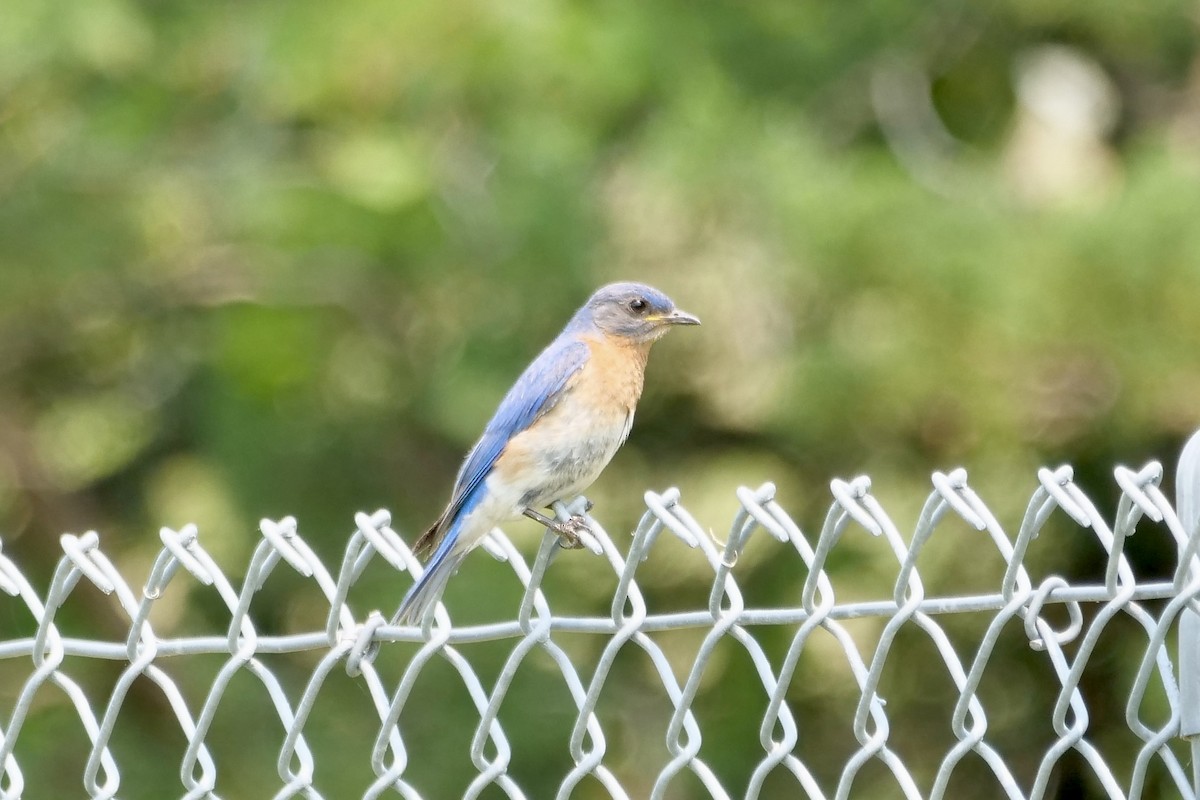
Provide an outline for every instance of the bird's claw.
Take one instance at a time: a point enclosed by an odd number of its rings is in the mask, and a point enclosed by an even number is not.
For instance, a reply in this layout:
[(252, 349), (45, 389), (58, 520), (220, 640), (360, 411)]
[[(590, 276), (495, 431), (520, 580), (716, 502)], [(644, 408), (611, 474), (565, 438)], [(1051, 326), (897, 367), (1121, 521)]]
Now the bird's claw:
[(584, 547), (580, 534), (591, 531), (586, 518), (580, 515), (573, 515), (567, 520), (559, 523), (557, 531), (561, 539), (560, 546), (566, 549), (580, 549)]
[[(548, 517), (531, 508), (524, 508), (523, 514), (545, 526), (560, 537), (560, 546), (569, 549), (578, 549), (585, 547), (579, 535), (586, 532), (590, 533), (590, 527), (585, 517), (576, 513), (565, 520), (560, 520)], [(588, 508), (592, 507), (589, 501)]]

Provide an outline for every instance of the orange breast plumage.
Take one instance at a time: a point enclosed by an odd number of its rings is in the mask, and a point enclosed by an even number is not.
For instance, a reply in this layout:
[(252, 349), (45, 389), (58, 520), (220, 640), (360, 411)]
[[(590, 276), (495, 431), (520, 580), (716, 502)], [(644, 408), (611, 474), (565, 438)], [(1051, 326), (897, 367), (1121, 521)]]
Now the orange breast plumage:
[(513, 437), (495, 467), (504, 480), (528, 488), (520, 498), (519, 508), (543, 506), (557, 499), (569, 500), (589, 486), (613, 457), (628, 435), (642, 387), (647, 348), (627, 345), (597, 336), (583, 339), (590, 349), (589, 362), (573, 378), (555, 405), (526, 430)]
[(643, 388), (644, 372), (649, 350), (649, 344), (636, 344), (602, 335), (583, 338), (590, 351), (589, 363), (579, 376), (573, 392), (585, 400), (594, 403), (599, 412), (622, 416), (632, 413), (640, 397)]

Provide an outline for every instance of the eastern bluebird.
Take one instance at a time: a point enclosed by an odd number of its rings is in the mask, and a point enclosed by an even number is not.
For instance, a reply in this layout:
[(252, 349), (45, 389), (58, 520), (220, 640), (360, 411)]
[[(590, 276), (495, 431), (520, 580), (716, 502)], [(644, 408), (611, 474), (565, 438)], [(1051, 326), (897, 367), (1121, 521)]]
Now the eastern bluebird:
[(504, 398), (459, 471), (449, 503), (437, 521), (413, 545), (417, 556), (432, 554), (421, 577), (409, 590), (391, 624), (416, 623), (439, 597), (447, 581), (467, 555), (492, 528), (503, 522), (527, 515), (573, 542), (584, 521), (578, 516), (563, 524), (535, 510), (576, 497), (594, 481), (628, 436), (643, 385), (644, 370), (651, 345), (675, 325), (698, 325), (699, 319), (676, 308), (670, 298), (648, 285), (626, 282), (602, 287), (577, 311), (557, 338), (527, 367)]

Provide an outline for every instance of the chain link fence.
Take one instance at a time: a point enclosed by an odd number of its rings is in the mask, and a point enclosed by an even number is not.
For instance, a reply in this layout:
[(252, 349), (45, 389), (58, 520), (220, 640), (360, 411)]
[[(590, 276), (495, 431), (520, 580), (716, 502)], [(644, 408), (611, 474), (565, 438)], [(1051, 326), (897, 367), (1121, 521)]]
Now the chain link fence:
[[(414, 575), (421, 569), (385, 513), (358, 514), (340, 566), (330, 570), (300, 536), (295, 519), (266, 520), (239, 589), (204, 548), (195, 526), (161, 530), (162, 549), (137, 590), (103, 553), (96, 533), (62, 536), (63, 555), (44, 594), (0, 552), (0, 614), (28, 620), (34, 635), (0, 642), (5, 682), (0, 691), (0, 799), (39, 797), (46, 776), (22, 768), (23, 757), (47, 743), (39, 727), (62, 722), (63, 697), (74, 729), (86, 735), (86, 758), (53, 765), (92, 798), (147, 797), (137, 753), (114, 748), (113, 737), (133, 689), (157, 691), (179, 730), (179, 797), (248, 797), (224, 767), (212, 730), (236, 682), (249, 680), (270, 700), (261, 730), (246, 734), (277, 745), (275, 797), (348, 798), (350, 790), (323, 782), (325, 758), (357, 764), (364, 779), (354, 796), (431, 797), (418, 775), (423, 761), (462, 744), (464, 797), (533, 797), (511, 767), (538, 744), (518, 737), (544, 709), (513, 687), (532, 671), (536, 682), (569, 695), (568, 723), (553, 738), (564, 768), (552, 776), (555, 797), (1062, 798), (1197, 798), (1196, 734), (1200, 734), (1199, 552), (1200, 440), (1197, 436), (1181, 456), (1173, 505), (1160, 489), (1162, 466), (1113, 470), (1120, 497), (1111, 524), (1074, 482), (1071, 468), (1041, 469), (1023, 519), (1006, 529), (968, 484), (965, 470), (935, 474), (912, 536), (905, 539), (864, 478), (831, 482), (833, 501), (817, 536), (807, 535), (775, 501), (772, 485), (737, 491), (740, 509), (723, 543), (691, 517), (675, 491), (645, 494), (647, 512), (622, 547), (592, 518), (586, 567), (616, 581), (610, 604), (588, 616), (557, 613), (541, 586), (559, 546), (548, 533), (530, 565), (498, 530), (485, 541), (486, 551), (506, 564), (525, 591), (516, 618), (488, 624), (456, 625), (443, 605), (418, 628), (386, 626), (383, 615), (354, 608), (351, 591), (375, 559)], [(652, 614), (637, 572), (663, 535), (683, 542), (711, 578), (706, 603)], [(1004, 573), (990, 593), (928, 594), (916, 564), (938, 536), (975, 535), (968, 560), (994, 558)], [(260, 635), (256, 597), (277, 567), (315, 583), (328, 610), (320, 630), (294, 635)], [(1099, 544), (1104, 580), (1033, 579), (1027, 558), (1032, 542), (1053, 521)], [(211, 635), (163, 636), (150, 625), (151, 613), (172, 586), (197, 581), (217, 593), (229, 627)], [(847, 530), (866, 530), (890, 552), (882, 599), (837, 600), (831, 566), (844, 553)], [(129, 624), (124, 641), (64, 637), (55, 617), (82, 582), (114, 597)], [(470, 732), (440, 731), (429, 710), (427, 673), (436, 670), (467, 695), (476, 719)], [(754, 604), (739, 561), (750, 543), (768, 553), (766, 567), (795, 575), (787, 604)], [(1124, 546), (1137, 527), (1138, 536), (1161, 537), (1175, 561), (1162, 579), (1138, 579)], [(368, 697), (374, 716), (313, 716), (330, 684), (350, 680)], [(888, 708), (888, 689), (909, 680), (934, 707), (936, 721), (913, 724), (910, 711)], [(754, 703), (762, 709), (756, 732), (722, 731), (722, 705)], [(321, 749), (332, 727), (375, 738), (370, 747)], [(504, 655), (486, 678), (472, 656), (483, 642), (504, 647)], [(1019, 670), (992, 658), (1017, 632), (1026, 661)], [(101, 661), (120, 666), (111, 687), (96, 688), (87, 673)], [(1023, 702), (1031, 674), (1050, 702), (1042, 710)], [(609, 710), (624, 699), (638, 708), (633, 726)], [(190, 697), (201, 658), (219, 665)], [(308, 659), (275, 669), (270, 659), (290, 652)], [(1114, 658), (1127, 665), (1125, 686), (1110, 677)], [(1034, 743), (1012, 757), (1012, 730)], [(626, 662), (633, 653), (641, 665), (636, 693)], [(862, 582), (880, 584), (879, 571), (863, 570)], [(722, 692), (713, 679), (743, 688)], [(558, 507), (560, 517), (583, 508)]]

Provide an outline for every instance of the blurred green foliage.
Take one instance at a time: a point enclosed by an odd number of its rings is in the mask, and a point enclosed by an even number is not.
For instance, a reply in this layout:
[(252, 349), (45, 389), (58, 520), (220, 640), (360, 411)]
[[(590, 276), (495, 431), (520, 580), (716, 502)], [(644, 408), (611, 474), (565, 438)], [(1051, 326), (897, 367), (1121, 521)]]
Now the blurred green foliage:
[[(719, 532), (735, 508), (734, 488), (774, 479), (783, 504), (815, 536), (831, 478), (867, 472), (903, 529), (914, 521), (932, 470), (967, 465), (974, 485), (1014, 531), (1038, 464), (1069, 461), (1100, 502), (1113, 499), (1112, 464), (1171, 458), (1198, 421), (1200, 386), (1200, 67), (1194, 2), (808, 3), (391, 3), (135, 3), (124, 0), (7, 0), (0, 40), (0, 524), (5, 549), (43, 586), (54, 566), (59, 531), (93, 529), (135, 583), (158, 548), (157, 526), (198, 522), (203, 542), (233, 575), (254, 547), (256, 519), (293, 514), (326, 563), (337, 564), (355, 510), (387, 507), (410, 538), (438, 513), (459, 461), (511, 380), (597, 284), (626, 277), (656, 283), (706, 324), (657, 346), (634, 436), (590, 496), (615, 536), (634, 526), (644, 490), (677, 485), (696, 516)], [(560, 688), (519, 682), (502, 717), (518, 746), (513, 771), (534, 796), (547, 796), (566, 768), (570, 700)], [(741, 787), (756, 756), (761, 694), (749, 665), (730, 655), (700, 697), (714, 768), (730, 787)], [(1016, 634), (991, 696), (994, 736), (1028, 775), (1051, 730), (1024, 731), (1028, 719), (1046, 720), (1053, 682)], [(344, 797), (366, 785), (373, 714), (360, 689), (334, 682), (312, 729), (324, 791)], [(665, 758), (647, 666), (630, 653), (613, 677), (624, 693), (605, 708), (613, 764), (635, 793)], [(144, 686), (118, 723), (117, 754), (136, 797), (172, 794), (180, 742), (166, 705)], [(272, 737), (244, 738), (272, 715), (248, 678), (242, 703), (222, 707), (213, 741), (229, 797), (265, 796), (274, 790)], [(848, 670), (816, 644), (794, 689), (804, 755), (815, 760), (850, 746)], [(459, 731), (460, 746), (411, 767), (434, 797), (460, 793), (473, 711), (450, 672), (434, 673), (411, 724)], [(947, 745), (951, 686), (933, 687), (898, 670), (884, 681), (894, 714), (917, 734), (896, 747), (913, 765)], [(646, 567), (644, 586), (657, 609), (700, 602), (706, 567), (667, 544)], [(885, 595), (894, 574), (884, 547), (850, 536), (834, 566), (841, 598)], [(265, 632), (313, 630), (323, 617), (310, 587), (282, 578), (268, 585), (255, 614)], [(516, 590), (480, 555), (449, 590), (465, 620), (515, 608)], [(994, 590), (1001, 564), (963, 564), (966, 533), (931, 551), (921, 572), (942, 591)], [(52, 766), (86, 746), (28, 729), (20, 746), (27, 772), (43, 776), (38, 796), (71, 796), (78, 778)], [(763, 544), (740, 564), (757, 602), (795, 603), (799, 563)], [(1103, 561), (1096, 544), (1064, 524), (1060, 542), (1034, 548), (1044, 569), (1093, 578)], [(160, 631), (221, 630), (225, 618), (216, 598), (196, 588), (163, 603)], [(578, 554), (555, 566), (582, 613), (601, 614), (610, 588)], [(120, 636), (121, 624), (100, 596), (63, 609), (68, 634)], [(391, 607), (406, 583), (381, 568), (361, 586), (361, 607)], [(1162, 575), (1173, 556), (1158, 537), (1129, 543), (1140, 576)], [(1111, 659), (1095, 667), (1124, 687), (1135, 666), (1114, 632)], [(1085, 771), (1071, 761), (1062, 768), (1060, 797), (1089, 797)], [(4, 708), (28, 666), (0, 662)], [(28, 634), (29, 622), (16, 610), (0, 612), (0, 636)], [(473, 653), (488, 683), (507, 654), (498, 647)], [(310, 664), (295, 658), (273, 665), (299, 686)], [(868, 797), (887, 797), (887, 776), (867, 771)], [(1119, 720), (1120, 691), (1093, 713)], [(685, 664), (697, 641), (682, 636), (672, 654)], [(189, 698), (200, 698), (212, 675), (193, 674)], [(547, 719), (530, 726), (519, 710), (542, 705)], [(973, 647), (982, 625), (962, 628), (962, 647)], [(596, 642), (578, 642), (580, 660), (595, 659)]]

